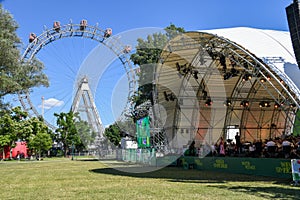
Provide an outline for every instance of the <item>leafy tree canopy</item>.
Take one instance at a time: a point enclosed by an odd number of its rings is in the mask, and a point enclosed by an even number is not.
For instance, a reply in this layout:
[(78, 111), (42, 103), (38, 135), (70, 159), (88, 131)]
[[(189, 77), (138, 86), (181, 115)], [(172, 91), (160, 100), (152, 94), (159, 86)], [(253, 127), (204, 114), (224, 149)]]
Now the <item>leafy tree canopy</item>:
[(10, 13), (2, 8), (2, 6), (0, 3), (0, 105), (2, 109), (6, 105), (3, 101), (3, 96), (10, 94), (15, 94), (19, 92), (23, 92), (33, 87), (42, 86), (48, 86), (48, 80), (46, 76), (42, 71), (44, 66), (41, 62), (34, 58), (30, 63), (22, 63), (21, 58), (20, 49), (21, 43), (16, 33), (18, 26), (16, 22)]
[(42, 150), (44, 149), (48, 149), (50, 145), (52, 146), (51, 132), (47, 126), (44, 122), (37, 118), (28, 118), (28, 113), (22, 110), (21, 107), (16, 107), (9, 110), (0, 110), (0, 149), (4, 154), (4, 148), (7, 147), (13, 148), (15, 144), (15, 142), (19, 140), (29, 142), (29, 147), (37, 148), (34, 145), (30, 144), (35, 137), (40, 134), (44, 134), (43, 138), (49, 138), (45, 143), (41, 144), (39, 148)]
[(107, 128), (105, 130), (104, 134), (107, 139), (108, 137), (108, 140), (116, 146), (120, 146), (119, 145), (121, 141), (121, 136), (122, 132), (120, 128), (117, 124), (118, 123), (115, 123), (111, 125)]
[(88, 122), (81, 119), (79, 115), (79, 113), (74, 113), (71, 111), (67, 113), (61, 112), (63, 113), (56, 114), (58, 113), (53, 114), (57, 117), (57, 123), (58, 127), (56, 130), (56, 134), (54, 138), (57, 142), (62, 144), (63, 146), (65, 156), (67, 156), (68, 151), (70, 151), (70, 147), (71, 148), (75, 147), (75, 149), (80, 150), (84, 150), (88, 148), (88, 146), (94, 142), (96, 137), (96, 133), (92, 130), (92, 128)]
[(80, 143), (76, 145), (76, 149), (81, 150), (87, 149), (88, 145), (92, 144), (92, 142), (94, 142), (96, 135), (96, 134), (92, 129), (88, 123), (89, 122), (82, 120), (80, 120), (75, 122), (75, 125), (77, 129), (77, 131), (80, 137), (81, 143)]
[(138, 91), (131, 97), (131, 101), (137, 106), (148, 100), (151, 100), (152, 96), (153, 84), (153, 76), (156, 65), (159, 60), (160, 55), (167, 44), (169, 40), (170, 40), (180, 34), (185, 32), (184, 28), (180, 27), (177, 27), (173, 24), (171, 24), (163, 30), (167, 31), (164, 33), (155, 33), (148, 36), (146, 40), (140, 38), (137, 40), (138, 42), (136, 53), (131, 55), (131, 59), (134, 64), (139, 66), (140, 72), (138, 73), (139, 79), (138, 81), (139, 87)]
[(32, 132), (28, 140), (28, 146), (29, 148), (34, 150), (39, 156), (39, 160), (41, 157), (42, 150), (43, 151), (49, 150), (52, 146), (53, 142), (51, 136), (51, 132), (47, 126), (44, 122), (37, 118), (31, 118), (30, 120), (31, 130)]

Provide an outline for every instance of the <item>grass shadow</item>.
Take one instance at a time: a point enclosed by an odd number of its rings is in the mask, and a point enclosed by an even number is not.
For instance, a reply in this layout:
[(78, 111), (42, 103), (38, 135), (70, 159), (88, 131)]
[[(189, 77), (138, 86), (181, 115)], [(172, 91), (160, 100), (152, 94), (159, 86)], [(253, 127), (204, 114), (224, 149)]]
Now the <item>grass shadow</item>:
[(131, 172), (125, 171), (123, 167), (119, 167), (111, 168), (111, 167), (95, 169), (91, 169), (90, 172), (95, 173), (108, 174), (113, 175), (133, 177), (140, 178), (148, 178), (167, 179), (172, 182), (177, 182), (188, 183), (186, 182), (195, 183), (216, 183), (237, 182), (247, 182), (251, 181), (272, 182), (276, 184), (289, 185), (291, 180), (271, 177), (267, 177), (248, 175), (238, 174), (234, 174), (221, 172), (209, 171), (205, 171), (193, 169), (186, 170), (182, 168), (176, 167), (167, 167), (158, 169), (152, 168), (152, 171), (147, 172), (143, 173), (130, 173), (139, 171), (139, 167), (127, 167), (126, 170), (130, 169)]
[[(145, 178), (162, 179), (166, 179), (173, 182), (179, 181), (177, 182), (202, 182), (219, 183), (223, 183), (223, 181), (219, 180), (210, 180), (202, 179), (199, 174), (199, 170), (180, 170), (179, 168), (171, 167), (164, 168), (148, 172), (140, 173), (132, 173), (124, 171), (124, 170), (123, 166), (119, 168), (106, 168), (92, 169), (89, 171), (93, 173), (110, 174), (108, 175), (125, 176), (139, 178)], [(131, 167), (130, 171), (138, 171), (141, 169), (138, 167)]]
[(99, 159), (95, 158), (76, 158), (73, 160), (77, 161), (88, 162), (99, 161)]
[(224, 185), (220, 186), (216, 185), (210, 185), (210, 187), (215, 187), (230, 190), (234, 192), (241, 192), (245, 193), (266, 199), (272, 199), (291, 200), (296, 200), (300, 199), (300, 193), (299, 188), (293, 187), (283, 187), (276, 185), (270, 187), (260, 186), (246, 186), (248, 187), (242, 186), (230, 186)]
[[(198, 184), (204, 184), (204, 187), (216, 187), (214, 188), (229, 190), (237, 193), (243, 193), (255, 196), (260, 198), (267, 199), (281, 199), (285, 200), (300, 199), (300, 193), (299, 188), (294, 187), (290, 186), (291, 180), (279, 178), (258, 176), (239, 174), (234, 174), (221, 172), (211, 171), (205, 171), (193, 169), (186, 170), (182, 168), (174, 167), (167, 167), (159, 169), (158, 170), (145, 173), (132, 173), (121, 171), (125, 169), (119, 168), (105, 168), (91, 169), (90, 172), (92, 173), (107, 174), (111, 175), (133, 177), (138, 178), (142, 178), (165, 179), (169, 182), (173, 182), (185, 184), (191, 183)], [(132, 167), (133, 172), (136, 167)]]

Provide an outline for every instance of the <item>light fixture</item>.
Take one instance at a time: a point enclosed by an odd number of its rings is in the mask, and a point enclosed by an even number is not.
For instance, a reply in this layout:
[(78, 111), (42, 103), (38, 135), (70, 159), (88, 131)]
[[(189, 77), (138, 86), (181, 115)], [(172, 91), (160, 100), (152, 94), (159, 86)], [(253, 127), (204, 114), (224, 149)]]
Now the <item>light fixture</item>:
[(274, 105), (275, 110), (276, 109), (280, 107), (281, 105), (280, 104), (276, 102)]
[(212, 100), (209, 98), (208, 98), (205, 103), (206, 106), (211, 106), (212, 104)]
[(290, 106), (290, 108), (295, 108), (296, 106), (296, 104), (295, 103), (291, 103)]
[(266, 101), (261, 101), (259, 104), (260, 107), (270, 107), (270, 103)]
[(223, 105), (228, 107), (232, 105), (232, 104), (231, 100), (227, 100), (223, 103), (225, 104)]
[(240, 106), (243, 107), (248, 107), (249, 105), (249, 101), (245, 100), (243, 100), (242, 102), (241, 100)]
[(252, 79), (252, 75), (248, 73), (246, 73), (243, 77), (243, 81), (247, 81)]

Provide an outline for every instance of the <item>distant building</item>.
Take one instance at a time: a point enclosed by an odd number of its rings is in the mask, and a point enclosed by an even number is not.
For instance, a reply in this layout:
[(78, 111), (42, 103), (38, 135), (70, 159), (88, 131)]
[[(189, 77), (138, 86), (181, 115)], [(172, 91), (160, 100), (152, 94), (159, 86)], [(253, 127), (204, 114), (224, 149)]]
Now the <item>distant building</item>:
[(299, 0), (294, 0), (293, 3), (286, 7), (286, 11), (289, 28), (292, 42), (295, 56), (296, 56), (297, 63), (299, 68), (300, 68), (300, 11), (299, 13), (300, 7), (300, 3), (297, 1)]

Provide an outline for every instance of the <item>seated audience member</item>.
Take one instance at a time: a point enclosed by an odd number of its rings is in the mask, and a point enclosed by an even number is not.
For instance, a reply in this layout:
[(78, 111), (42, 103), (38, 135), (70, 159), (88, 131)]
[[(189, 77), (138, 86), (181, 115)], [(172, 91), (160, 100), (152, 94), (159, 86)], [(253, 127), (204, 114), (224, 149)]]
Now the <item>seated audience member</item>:
[(289, 140), (285, 139), (282, 143), (282, 152), (284, 156), (284, 158), (288, 158), (290, 157), (291, 147), (291, 142)]
[(261, 155), (263, 148), (263, 144), (261, 139), (258, 140), (254, 143), (255, 147), (255, 157), (261, 157)]
[(255, 145), (254, 144), (256, 141), (254, 139), (254, 143), (249, 145), (249, 156), (251, 157), (255, 157)]
[(189, 147), (189, 155), (192, 156), (196, 156), (197, 150), (195, 146), (195, 141), (192, 141), (191, 145)]
[(211, 147), (211, 152), (212, 156), (216, 156), (217, 154), (217, 144), (213, 144), (209, 147)]
[(223, 138), (221, 137), (219, 145), (219, 156), (225, 156), (225, 147), (226, 149), (225, 144)]
[(271, 139), (269, 139), (269, 140), (266, 144), (268, 156), (271, 157), (275, 157), (277, 149), (276, 143)]

